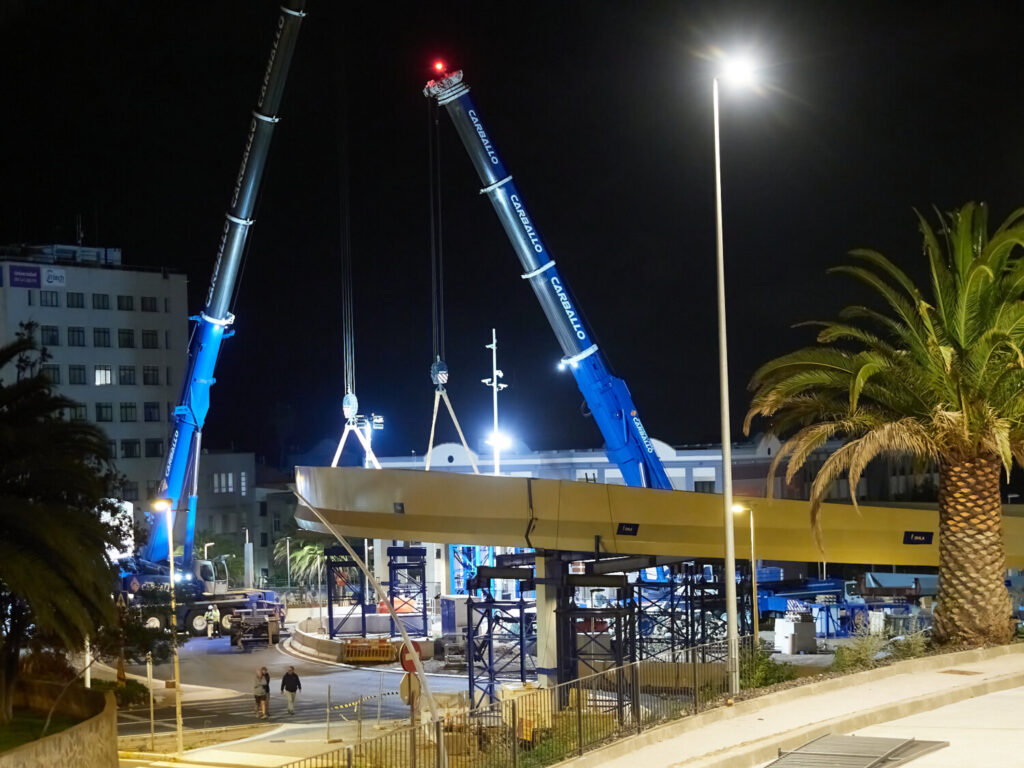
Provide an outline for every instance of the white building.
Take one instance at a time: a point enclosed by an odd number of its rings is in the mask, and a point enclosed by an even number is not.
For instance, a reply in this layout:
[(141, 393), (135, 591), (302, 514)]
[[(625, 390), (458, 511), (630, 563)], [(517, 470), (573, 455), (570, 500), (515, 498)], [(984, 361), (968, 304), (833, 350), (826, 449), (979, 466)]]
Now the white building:
[[(69, 419), (93, 422), (106, 432), (117, 468), (128, 479), (122, 492), (125, 501), (147, 500), (154, 494), (162, 474), (171, 417), (187, 361), (187, 312), (186, 275), (166, 270), (123, 266), (120, 249), (61, 245), (0, 247), (0, 344), (13, 341), (21, 322), (37, 323), (37, 339), (52, 357), (43, 368), (61, 393), (79, 403), (66, 415)], [(4, 379), (14, 378), (11, 369), (0, 371)]]

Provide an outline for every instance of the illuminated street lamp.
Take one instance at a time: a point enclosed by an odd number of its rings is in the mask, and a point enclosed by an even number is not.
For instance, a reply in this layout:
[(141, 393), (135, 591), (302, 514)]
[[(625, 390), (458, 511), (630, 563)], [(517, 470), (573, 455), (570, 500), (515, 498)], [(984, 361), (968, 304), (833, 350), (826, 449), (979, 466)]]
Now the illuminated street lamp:
[(729, 410), (727, 336), (725, 290), (724, 255), (719, 104), (719, 79), (749, 85), (753, 83), (756, 67), (749, 58), (727, 59), (721, 75), (713, 78), (712, 96), (713, 100), (716, 212), (716, 254), (721, 426), (722, 442), (722, 475), (725, 546), (725, 578), (727, 618), (727, 642), (728, 646), (727, 669), (730, 693), (739, 692), (739, 649), (737, 623), (735, 569), (735, 545), (733, 527), (731, 432)]
[(206, 543), (202, 546), (204, 547), (204, 552), (203, 556), (204, 560), (209, 558), (208, 557), (208, 548), (215, 545), (215, 543), (212, 542)]
[(752, 602), (752, 621), (754, 644), (755, 649), (759, 648), (759, 617), (757, 583), (757, 570), (755, 548), (754, 519), (754, 511), (752, 507), (747, 507), (741, 504), (732, 504), (732, 510), (734, 514), (741, 514), (749, 511), (750, 533), (750, 559)]
[(167, 527), (167, 533), (169, 556), (169, 562), (170, 616), (172, 631), (173, 665), (175, 686), (176, 736), (177, 755), (183, 754), (183, 727), (181, 703), (181, 686), (177, 634), (177, 627), (174, 558), (172, 505), (170, 499), (160, 499), (153, 503), (154, 510), (164, 513)]

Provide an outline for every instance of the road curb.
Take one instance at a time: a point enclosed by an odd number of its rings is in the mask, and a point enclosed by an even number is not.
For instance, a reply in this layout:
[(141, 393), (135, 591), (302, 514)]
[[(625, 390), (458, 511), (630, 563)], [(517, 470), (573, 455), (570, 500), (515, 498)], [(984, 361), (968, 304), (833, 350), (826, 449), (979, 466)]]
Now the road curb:
[[(280, 653), (305, 661), (317, 663), (327, 666), (345, 669), (367, 671), (375, 671), (401, 675), (407, 674), (404, 670), (385, 667), (358, 666), (341, 662), (325, 660), (314, 655), (298, 651), (289, 637), (286, 642), (279, 643), (276, 647)], [(465, 674), (430, 672), (424, 672), (428, 677), (451, 678), (466, 678)]]

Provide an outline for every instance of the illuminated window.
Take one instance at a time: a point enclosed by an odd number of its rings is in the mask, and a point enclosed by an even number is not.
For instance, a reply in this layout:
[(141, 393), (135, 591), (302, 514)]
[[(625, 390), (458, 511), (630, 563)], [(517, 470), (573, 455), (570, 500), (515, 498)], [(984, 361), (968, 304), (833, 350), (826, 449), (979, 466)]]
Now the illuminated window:
[(94, 386), (106, 386), (112, 384), (112, 367), (109, 365), (98, 365), (94, 367)]

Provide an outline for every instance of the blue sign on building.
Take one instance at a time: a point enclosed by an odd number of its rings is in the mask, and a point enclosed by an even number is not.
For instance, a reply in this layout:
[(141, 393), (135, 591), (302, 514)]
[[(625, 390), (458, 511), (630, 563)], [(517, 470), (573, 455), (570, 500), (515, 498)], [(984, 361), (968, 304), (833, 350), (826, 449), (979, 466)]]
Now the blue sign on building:
[(903, 544), (908, 545), (931, 545), (933, 540), (933, 532), (904, 531)]
[(40, 288), (41, 282), (40, 267), (16, 265), (10, 265), (9, 269), (10, 287)]

